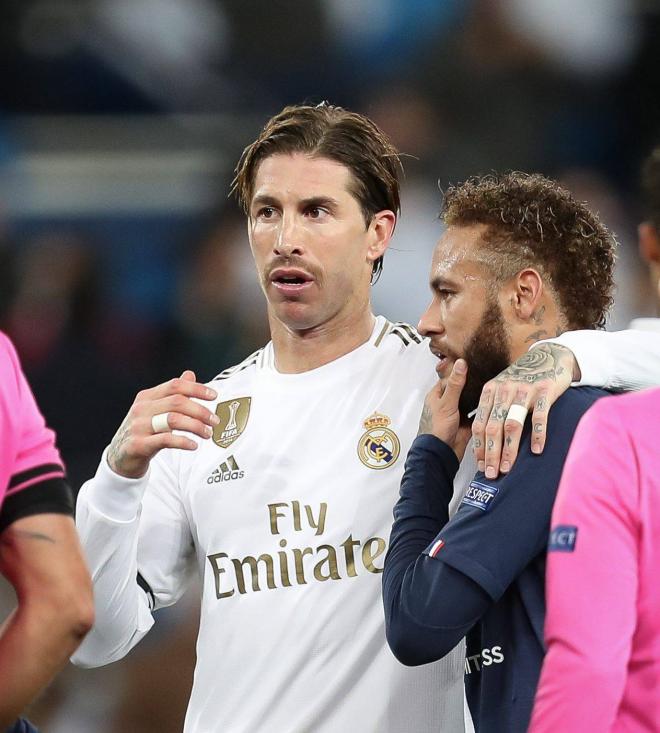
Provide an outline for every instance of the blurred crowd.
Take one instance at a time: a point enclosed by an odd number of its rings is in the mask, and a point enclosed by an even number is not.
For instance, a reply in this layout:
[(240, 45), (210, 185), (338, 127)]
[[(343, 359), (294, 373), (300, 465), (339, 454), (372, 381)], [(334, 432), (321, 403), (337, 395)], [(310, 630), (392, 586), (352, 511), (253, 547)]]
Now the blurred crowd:
[[(243, 215), (227, 196), (236, 159), (260, 123), (288, 102), (328, 100), (369, 114), (406, 154), (403, 214), (374, 295), (376, 309), (388, 317), (415, 323), (425, 304), (430, 253), (441, 231), (436, 217), (443, 188), (472, 174), (511, 169), (542, 172), (557, 178), (601, 215), (620, 240), (617, 303), (609, 327), (622, 329), (633, 316), (655, 315), (654, 295), (636, 252), (636, 222), (641, 219), (638, 191), (639, 163), (660, 139), (660, 2), (656, 0), (166, 0), (4, 0), (0, 37), (0, 269), (0, 327), (12, 337), (48, 423), (56, 429), (74, 489), (94, 473), (99, 457), (138, 391), (192, 368), (203, 381), (241, 360), (268, 339), (265, 308), (252, 268)], [(179, 731), (191, 675), (195, 629), (194, 603), (172, 612), (126, 660), (106, 670), (69, 670), (37, 706), (32, 717), (50, 732)], [(199, 120), (221, 120), (220, 131), (205, 138), (204, 156), (218, 162), (202, 186), (174, 194), (155, 172), (138, 191), (156, 191), (162, 199), (130, 193), (130, 213), (109, 199), (98, 205), (93, 150), (153, 158), (185, 152), (185, 135), (195, 136)], [(91, 149), (91, 185), (81, 186), (72, 206), (49, 206), (71, 179), (58, 179), (58, 166)], [(131, 120), (145, 120), (177, 130), (163, 135), (155, 152), (150, 139), (131, 139)], [(125, 131), (116, 141), (102, 131), (109, 120)], [(44, 157), (38, 130), (64, 129), (61, 137), (49, 133)], [(30, 201), (46, 174), (51, 188), (42, 199)]]

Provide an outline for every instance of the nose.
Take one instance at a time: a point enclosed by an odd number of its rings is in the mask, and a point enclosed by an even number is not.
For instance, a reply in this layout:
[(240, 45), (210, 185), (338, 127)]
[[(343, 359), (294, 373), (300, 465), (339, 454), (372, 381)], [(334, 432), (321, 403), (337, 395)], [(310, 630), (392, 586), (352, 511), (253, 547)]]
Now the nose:
[(434, 296), (432, 300), (420, 318), (417, 329), (423, 337), (429, 337), (436, 334), (440, 334), (444, 332), (438, 299)]
[(304, 250), (302, 243), (302, 233), (298, 224), (295, 216), (289, 216), (283, 215), (281, 222), (273, 248), (274, 254), (286, 257), (294, 255), (302, 255)]

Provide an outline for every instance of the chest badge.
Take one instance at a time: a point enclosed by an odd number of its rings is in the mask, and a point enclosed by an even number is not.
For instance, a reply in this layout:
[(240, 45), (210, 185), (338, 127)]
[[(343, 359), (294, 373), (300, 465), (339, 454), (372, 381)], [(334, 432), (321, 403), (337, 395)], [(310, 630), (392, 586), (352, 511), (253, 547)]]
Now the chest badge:
[(226, 448), (232, 444), (244, 431), (248, 421), (251, 403), (251, 397), (241, 397), (219, 403), (216, 408), (216, 414), (220, 419), (220, 423), (214, 427), (212, 439), (215, 444), (222, 448)]
[(366, 432), (359, 438), (357, 451), (358, 456), (364, 465), (375, 470), (385, 469), (395, 463), (400, 453), (400, 442), (396, 434), (388, 427), (392, 421), (386, 416), (375, 412), (363, 422)]

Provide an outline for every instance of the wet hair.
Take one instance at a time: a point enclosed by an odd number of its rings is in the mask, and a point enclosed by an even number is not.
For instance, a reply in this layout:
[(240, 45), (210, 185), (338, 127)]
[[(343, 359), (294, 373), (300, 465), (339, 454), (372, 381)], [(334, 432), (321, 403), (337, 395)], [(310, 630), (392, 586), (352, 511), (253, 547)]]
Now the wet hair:
[(657, 146), (645, 161), (642, 168), (641, 183), (641, 187), (645, 218), (652, 223), (655, 228), (660, 232), (660, 146)]
[[(275, 154), (289, 154), (301, 152), (313, 157), (324, 157), (344, 165), (352, 173), (351, 192), (359, 203), (367, 228), (376, 212), (389, 209), (398, 215), (400, 210), (400, 177), (402, 170), (399, 154), (383, 131), (366, 116), (324, 102), (318, 105), (289, 105), (268, 121), (256, 140), (245, 148), (237, 164), (232, 189), (245, 213), (249, 214), (255, 179), (259, 164), (265, 159)], [(372, 279), (376, 279), (382, 269), (382, 257), (373, 263)]]
[(507, 279), (526, 267), (535, 267), (549, 282), (568, 328), (603, 328), (612, 299), (616, 240), (595, 214), (554, 181), (539, 174), (512, 173), (474, 177), (460, 185), (451, 187), (445, 192), (441, 217), (447, 226), (485, 225), (487, 229), (482, 238), (482, 249), (489, 257), (488, 263), (499, 281)]

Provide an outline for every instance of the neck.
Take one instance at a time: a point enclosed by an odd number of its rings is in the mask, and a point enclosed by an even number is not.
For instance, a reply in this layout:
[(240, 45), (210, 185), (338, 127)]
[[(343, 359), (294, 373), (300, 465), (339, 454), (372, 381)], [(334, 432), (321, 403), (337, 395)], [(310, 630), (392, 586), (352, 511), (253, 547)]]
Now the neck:
[(546, 303), (537, 310), (530, 319), (523, 322), (519, 322), (510, 329), (511, 345), (510, 353), (512, 362), (527, 352), (536, 342), (544, 339), (555, 338), (566, 330), (566, 325), (563, 318), (553, 303)]
[(302, 373), (322, 366), (349, 353), (368, 341), (373, 330), (375, 318), (368, 307), (358, 318), (336, 319), (305, 330), (295, 330), (285, 324), (269, 312), (269, 320), (277, 370), (282, 373)]

